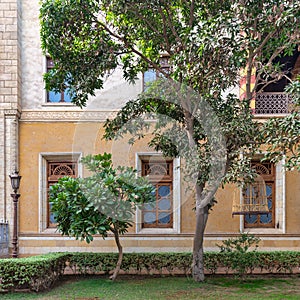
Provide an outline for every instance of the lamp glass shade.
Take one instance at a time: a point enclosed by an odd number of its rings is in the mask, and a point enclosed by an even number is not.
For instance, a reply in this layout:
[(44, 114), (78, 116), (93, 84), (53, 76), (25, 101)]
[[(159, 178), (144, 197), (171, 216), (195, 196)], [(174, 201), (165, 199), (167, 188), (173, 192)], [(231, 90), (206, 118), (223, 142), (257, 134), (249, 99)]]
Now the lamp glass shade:
[(12, 189), (15, 191), (19, 189), (20, 184), (21, 176), (20, 176), (18, 171), (15, 171), (14, 174), (10, 175), (9, 177), (10, 177)]

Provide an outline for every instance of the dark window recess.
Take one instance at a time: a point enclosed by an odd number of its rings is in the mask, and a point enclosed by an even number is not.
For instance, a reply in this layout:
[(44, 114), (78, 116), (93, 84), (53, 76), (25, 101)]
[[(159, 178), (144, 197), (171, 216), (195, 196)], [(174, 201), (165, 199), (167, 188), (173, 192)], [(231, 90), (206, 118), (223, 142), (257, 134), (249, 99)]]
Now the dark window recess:
[[(293, 110), (294, 106), (293, 100), (291, 96), (285, 93), (285, 88), (289, 83), (291, 78), (293, 81), (300, 72), (300, 61), (299, 50), (295, 49), (294, 53), (290, 56), (282, 56), (274, 58), (274, 64), (279, 63), (282, 67), (281, 66), (282, 72), (286, 75), (275, 81), (272, 77), (267, 78), (266, 77), (264, 81), (260, 81), (257, 88), (257, 92), (255, 102), (255, 114), (285, 114), (289, 113)], [(269, 81), (269, 84), (265, 84)]]
[[(284, 76), (276, 81), (268, 84), (264, 87), (265, 83), (263, 82), (259, 83), (258, 86), (258, 92), (284, 92), (285, 87), (287, 86), (290, 81), (289, 81), (293, 76), (293, 71), (295, 67), (297, 61), (299, 57), (299, 52), (298, 48), (296, 49), (295, 49), (292, 55), (288, 56), (279, 56), (274, 59), (273, 63), (281, 65), (281, 69), (283, 73), (286, 76)], [(271, 77), (270, 77), (265, 79), (268, 81), (272, 81), (275, 79)], [(263, 86), (263, 90), (259, 90), (262, 88)]]

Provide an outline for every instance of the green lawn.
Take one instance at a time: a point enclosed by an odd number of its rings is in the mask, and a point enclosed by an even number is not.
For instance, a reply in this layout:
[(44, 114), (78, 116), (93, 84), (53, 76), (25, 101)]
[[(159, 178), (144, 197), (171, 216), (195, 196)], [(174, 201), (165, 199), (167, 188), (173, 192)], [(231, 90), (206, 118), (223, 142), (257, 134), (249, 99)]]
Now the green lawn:
[(157, 299), (161, 300), (186, 299), (190, 300), (195, 299), (270, 299), (274, 300), (278, 299), (300, 299), (300, 277), (289, 277), (277, 278), (263, 277), (249, 278), (243, 282), (235, 278), (223, 277), (207, 277), (205, 283), (196, 283), (191, 278), (181, 277), (156, 277), (120, 276), (115, 283), (104, 277), (93, 277), (85, 278), (65, 277), (60, 284), (54, 287), (50, 291), (42, 293), (26, 293), (0, 294), (0, 300), (31, 299), (52, 300), (56, 299), (97, 300), (152, 300)]

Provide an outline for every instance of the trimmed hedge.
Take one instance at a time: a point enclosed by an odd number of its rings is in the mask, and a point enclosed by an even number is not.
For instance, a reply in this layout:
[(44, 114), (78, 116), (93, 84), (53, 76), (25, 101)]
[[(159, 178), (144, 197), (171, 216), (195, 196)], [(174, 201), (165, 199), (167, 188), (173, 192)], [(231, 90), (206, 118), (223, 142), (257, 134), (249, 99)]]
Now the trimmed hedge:
[[(52, 254), (16, 259), (0, 259), (0, 291), (13, 291), (19, 289), (28, 289), (34, 291), (41, 291), (50, 288), (62, 274), (67, 271), (76, 274), (107, 274), (114, 270), (118, 257), (118, 253), (52, 253)], [(204, 256), (205, 266), (205, 272), (209, 274), (236, 274), (240, 276), (253, 273), (290, 274), (299, 272), (300, 268), (300, 252), (290, 251), (262, 252), (256, 251), (243, 253), (235, 252), (206, 252)], [(126, 273), (137, 274), (160, 274), (162, 275), (191, 274), (192, 257), (191, 253), (125, 253), (123, 259), (121, 270)]]
[[(283, 251), (265, 252), (253, 251), (244, 253), (236, 252), (208, 252), (204, 253), (205, 272), (209, 274), (223, 273), (224, 274), (236, 274), (241, 275), (250, 273), (290, 274), (300, 271), (300, 252), (290, 251)], [(125, 253), (123, 259), (121, 271), (137, 274), (168, 274), (172, 275), (177, 274), (183, 274), (187, 275), (191, 274), (192, 253)], [(69, 261), (69, 265), (73, 272), (79, 274), (89, 274), (108, 273), (112, 271), (115, 267), (118, 257), (116, 253), (70, 253)]]
[(0, 259), (0, 291), (13, 291), (17, 289), (27, 289), (38, 292), (47, 289), (52, 286), (63, 273), (65, 268), (65, 263), (69, 256), (65, 253), (53, 253), (49, 254), (16, 259)]
[[(172, 274), (176, 273), (185, 274), (189, 274), (191, 270), (192, 257), (191, 253), (124, 253), (121, 269), (123, 272), (137, 274)], [(107, 274), (114, 270), (118, 259), (118, 253), (70, 253), (69, 261), (68, 263), (73, 272), (78, 274), (95, 274), (102, 273)]]

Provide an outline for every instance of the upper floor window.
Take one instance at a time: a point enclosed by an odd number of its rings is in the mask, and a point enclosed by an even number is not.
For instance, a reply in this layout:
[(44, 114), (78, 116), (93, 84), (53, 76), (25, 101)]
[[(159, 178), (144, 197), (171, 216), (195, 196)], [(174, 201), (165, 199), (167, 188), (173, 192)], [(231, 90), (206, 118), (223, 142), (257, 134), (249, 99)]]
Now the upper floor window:
[(300, 75), (300, 60), (299, 49), (295, 49), (295, 50), (291, 56), (279, 56), (275, 59), (273, 63), (280, 64), (282, 72), (278, 79), (269, 77), (267, 79), (259, 81), (255, 102), (255, 114), (287, 114), (292, 110), (293, 106), (293, 101), (292, 97), (285, 92), (285, 87), (289, 84), (290, 80), (294, 80), (299, 73)]
[(284, 55), (286, 56), (281, 55), (276, 57), (273, 61), (273, 65), (280, 65), (281, 75), (280, 73), (274, 76), (269, 76), (263, 80), (258, 83), (258, 92), (275, 92), (280, 93), (284, 92), (286, 86), (289, 84), (290, 80), (294, 79), (295, 75), (295, 71), (299, 68), (300, 58), (299, 54), (299, 50), (296, 48), (291, 55)]
[[(149, 68), (148, 70), (144, 72), (143, 77), (143, 89), (145, 90), (150, 83), (154, 81), (160, 76), (163, 76), (157, 70)], [(161, 69), (166, 73), (168, 73), (170, 69), (169, 61), (169, 57), (167, 56), (162, 56), (159, 61)]]
[[(50, 103), (70, 103), (71, 101), (71, 97), (69, 93), (69, 89), (68, 88), (64, 88), (66, 89), (62, 89), (60, 92), (48, 91), (47, 94), (47, 102)], [(49, 72), (54, 67), (54, 63), (52, 59), (49, 57), (47, 57), (47, 72)]]

